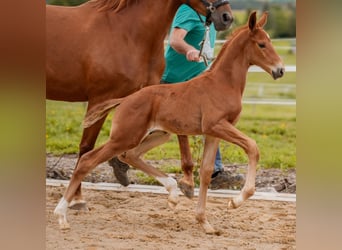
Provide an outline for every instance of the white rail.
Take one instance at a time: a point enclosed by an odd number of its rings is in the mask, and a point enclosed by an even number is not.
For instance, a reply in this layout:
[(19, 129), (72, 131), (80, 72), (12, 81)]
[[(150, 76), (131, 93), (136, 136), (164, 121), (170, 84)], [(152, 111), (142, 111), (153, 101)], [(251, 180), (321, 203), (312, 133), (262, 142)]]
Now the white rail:
[[(141, 185), (131, 184), (126, 187), (116, 183), (98, 183), (82, 182), (82, 187), (84, 188), (96, 190), (111, 190), (115, 191), (136, 192), (150, 193), (165, 194), (169, 194), (163, 186), (147, 185)], [(267, 192), (257, 192), (249, 199), (256, 200), (262, 200), (281, 201), (296, 202), (296, 194), (279, 193)], [(208, 196), (215, 197), (228, 198), (232, 198), (238, 195), (240, 191), (232, 190), (208, 190)], [(66, 187), (70, 181), (66, 180), (46, 179), (46, 186), (60, 186), (62, 185)], [(198, 197), (199, 190), (198, 188), (195, 188), (194, 195)], [(183, 195), (179, 189), (178, 191), (179, 195)]]
[[(296, 65), (286, 65), (285, 68), (285, 73), (288, 72), (296, 72)], [(249, 72), (264, 72), (264, 70), (257, 66), (251, 66), (248, 71)]]
[(241, 102), (244, 104), (262, 105), (275, 105), (292, 106), (296, 106), (296, 100), (292, 99), (268, 99), (270, 100), (264, 99), (245, 99)]

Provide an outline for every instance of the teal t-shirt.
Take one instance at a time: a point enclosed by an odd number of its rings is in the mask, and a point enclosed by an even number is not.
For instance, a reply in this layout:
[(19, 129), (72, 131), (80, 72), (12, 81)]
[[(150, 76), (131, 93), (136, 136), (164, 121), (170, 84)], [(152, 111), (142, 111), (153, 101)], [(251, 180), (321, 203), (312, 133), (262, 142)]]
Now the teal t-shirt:
[[(205, 62), (191, 62), (187, 60), (185, 55), (177, 52), (168, 44), (166, 48), (165, 55), (166, 66), (162, 77), (162, 81), (169, 83), (181, 82), (189, 80), (203, 72), (206, 68)], [(198, 15), (192, 8), (185, 4), (181, 5), (176, 14), (172, 24), (171, 29), (177, 27), (182, 29), (187, 30), (188, 34), (184, 37), (186, 42), (194, 47), (199, 50), (200, 48), (200, 43), (203, 39), (205, 32), (205, 28)], [(209, 33), (210, 39), (210, 45), (213, 49), (216, 37), (216, 31), (214, 28), (213, 24), (211, 24)], [(202, 20), (205, 20), (205, 16), (201, 16)]]

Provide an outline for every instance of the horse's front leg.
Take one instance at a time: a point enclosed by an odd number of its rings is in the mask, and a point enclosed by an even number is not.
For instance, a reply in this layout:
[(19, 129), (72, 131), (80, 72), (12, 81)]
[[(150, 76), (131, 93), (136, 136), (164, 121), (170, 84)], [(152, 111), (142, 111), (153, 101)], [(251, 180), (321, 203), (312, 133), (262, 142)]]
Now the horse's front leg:
[[(104, 122), (106, 118), (107, 117), (104, 117), (90, 127), (83, 130), (82, 138), (80, 143), (79, 150), (79, 157), (74, 170), (75, 171), (78, 165), (79, 159), (80, 161), (81, 156), (93, 149), (97, 138)], [(82, 196), (81, 185), (80, 183), (76, 191), (72, 201), (70, 202), (69, 207), (69, 208), (77, 210), (83, 210), (87, 211), (88, 209), (86, 205), (86, 201), (85, 201)]]
[(194, 165), (192, 159), (189, 143), (188, 136), (184, 135), (177, 135), (180, 149), (181, 157), (181, 165), (184, 176), (179, 180), (178, 185), (180, 189), (186, 197), (191, 198), (189, 199), (193, 198), (194, 194), (194, 186), (193, 169)]
[(250, 138), (234, 127), (234, 125), (225, 120), (222, 120), (210, 128), (210, 132), (207, 132), (211, 135), (225, 140), (225, 141), (233, 143), (241, 147), (246, 153), (248, 157), (248, 168), (246, 176), (246, 180), (244, 185), (239, 195), (232, 200), (230, 200), (228, 204), (228, 208), (237, 208), (241, 206), (243, 202), (253, 195), (255, 191), (255, 187), (256, 169), (259, 158), (259, 151), (256, 142)]
[(199, 194), (198, 203), (196, 211), (196, 218), (207, 234), (215, 234), (219, 232), (214, 229), (208, 221), (205, 213), (207, 196), (207, 192), (213, 170), (214, 163), (219, 142), (219, 139), (210, 136), (206, 136), (205, 141), (203, 156), (203, 158), (200, 169), (200, 187)]
[(259, 150), (255, 140), (248, 137), (234, 127), (233, 128), (236, 136), (232, 142), (239, 146), (243, 148), (246, 153), (248, 157), (248, 166), (245, 183), (239, 195), (233, 199), (229, 201), (228, 206), (229, 209), (234, 209), (240, 207), (245, 200), (252, 196), (255, 192), (255, 186), (256, 172), (257, 164), (259, 160)]
[[(244, 145), (244, 149), (248, 156), (249, 162), (248, 161), (248, 166), (245, 183), (239, 195), (233, 199), (229, 201), (228, 206), (229, 209), (233, 209), (237, 208), (241, 206), (243, 202), (253, 195), (255, 192), (256, 169), (259, 158), (259, 151), (256, 142), (252, 139), (248, 137), (244, 137), (245, 141), (242, 145)], [(235, 144), (239, 145), (238, 143)]]

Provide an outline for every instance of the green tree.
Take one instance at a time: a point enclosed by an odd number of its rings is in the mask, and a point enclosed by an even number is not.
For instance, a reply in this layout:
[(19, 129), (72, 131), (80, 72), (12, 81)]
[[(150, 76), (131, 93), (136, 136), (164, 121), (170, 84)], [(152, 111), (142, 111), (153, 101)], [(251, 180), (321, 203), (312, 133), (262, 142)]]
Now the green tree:
[(268, 20), (265, 28), (270, 34), (272, 38), (277, 38), (294, 37), (295, 35), (295, 27), (296, 19), (295, 12), (283, 6), (278, 5), (274, 5), (270, 7)]
[(217, 34), (217, 39), (222, 39), (222, 40), (226, 39), (229, 33), (237, 27), (239, 27), (247, 23), (249, 15), (252, 11), (252, 9), (249, 9), (249, 8), (245, 10), (244, 18), (242, 19), (235, 18), (231, 28), (227, 30), (222, 31), (218, 31)]
[(48, 4), (55, 5), (72, 6), (76, 6), (86, 2), (89, 0), (48, 0), (46, 1)]
[(288, 7), (290, 7), (289, 9), (291, 10), (291, 14), (289, 18), (289, 36), (292, 37), (296, 37), (296, 7), (291, 5)]

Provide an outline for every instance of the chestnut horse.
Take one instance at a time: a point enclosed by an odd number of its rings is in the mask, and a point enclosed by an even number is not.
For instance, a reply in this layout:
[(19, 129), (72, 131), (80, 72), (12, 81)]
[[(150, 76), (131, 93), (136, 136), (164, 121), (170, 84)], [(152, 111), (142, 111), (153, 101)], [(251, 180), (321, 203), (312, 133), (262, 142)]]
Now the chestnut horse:
[[(88, 102), (88, 111), (95, 105), (107, 100), (126, 96), (148, 85), (159, 84), (164, 68), (164, 41), (174, 16), (179, 6), (186, 3), (202, 15), (206, 15), (208, 20), (213, 22), (216, 29), (221, 30), (229, 28), (233, 20), (232, 14), (228, 0), (165, 0), (161, 1), (149, 0), (93, 0), (76, 7), (46, 6), (46, 98), (52, 100), (75, 102)], [(79, 157), (93, 148), (106, 116), (98, 121), (88, 128), (84, 129), (79, 149)], [(184, 169), (184, 180), (193, 190), (192, 163), (187, 137), (179, 136), (182, 155), (182, 169)], [(82, 198), (80, 185), (73, 200), (76, 206), (86, 205)]]
[(259, 66), (276, 79), (284, 75), (284, 67), (282, 61), (272, 45), (270, 38), (263, 28), (267, 20), (267, 13), (264, 13), (258, 22), (256, 22), (256, 12), (252, 12), (249, 17), (248, 24), (234, 32), (222, 48), (217, 58), (210, 69), (199, 76), (185, 83), (168, 85), (159, 85), (147, 87), (125, 98), (109, 100), (89, 110), (84, 123), (85, 128), (91, 125), (95, 122), (108, 114), (111, 108), (118, 107), (112, 121), (112, 125), (110, 137), (107, 143), (83, 155), (80, 159), (68, 187), (54, 212), (58, 217), (61, 228), (69, 228), (66, 218), (67, 208), (83, 178), (88, 173), (99, 164), (117, 155), (123, 161), (155, 177), (169, 192), (168, 200), (170, 207), (174, 207), (178, 201), (177, 184), (175, 180), (142, 160), (141, 156), (152, 148), (163, 143), (169, 139), (170, 133), (186, 135), (205, 135), (205, 140), (203, 158), (200, 169), (200, 185), (199, 198), (196, 213), (196, 219), (202, 226), (207, 234), (217, 232), (208, 222), (205, 212), (207, 191), (214, 165), (215, 156), (220, 139), (233, 143), (243, 148), (249, 158), (246, 181), (239, 195), (228, 202), (228, 208), (237, 208), (255, 192), (255, 186), (256, 168), (259, 157), (259, 153), (256, 142), (245, 135), (235, 127), (242, 108), (242, 97), (245, 87), (248, 68), (252, 65)]

